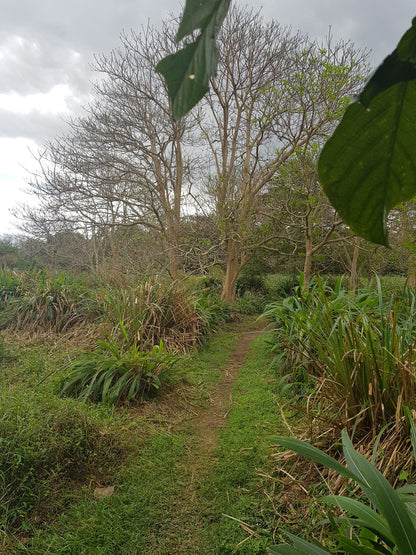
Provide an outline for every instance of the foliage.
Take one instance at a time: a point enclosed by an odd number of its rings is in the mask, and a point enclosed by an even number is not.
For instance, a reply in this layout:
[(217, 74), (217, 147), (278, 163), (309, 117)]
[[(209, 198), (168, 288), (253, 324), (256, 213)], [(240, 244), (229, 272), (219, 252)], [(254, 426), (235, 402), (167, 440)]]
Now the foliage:
[[(416, 169), (416, 158), (414, 153), (416, 88), (416, 17), (410, 29), (404, 34), (397, 47), (384, 61), (369, 80), (357, 101), (350, 105), (332, 138), (327, 143), (320, 157), (319, 166), (320, 179), (332, 204), (352, 230), (370, 240), (383, 244), (387, 243), (386, 220), (389, 211), (398, 204), (413, 197), (416, 192), (414, 180)], [(193, 28), (193, 17), (197, 18), (202, 37), (209, 28), (210, 20), (198, 17), (198, 4), (188, 0), (180, 26)], [(199, 99), (183, 97), (181, 112), (182, 116), (193, 107)], [(180, 73), (181, 68), (175, 66), (176, 60), (164, 59), (165, 71)], [(223, 3), (211, 2), (210, 7), (217, 12), (220, 22), (225, 16)], [(176, 84), (176, 89), (188, 81), (189, 74), (184, 73)], [(215, 41), (206, 45), (212, 56), (216, 50)], [(193, 74), (205, 67), (201, 64), (199, 68), (192, 67)], [(186, 47), (192, 49), (199, 39), (195, 42)], [(205, 93), (201, 89), (200, 97)]]
[(336, 406), (340, 417), (345, 418), (344, 425), (359, 416), (364, 425), (377, 432), (380, 426), (393, 421), (400, 412), (402, 403), (413, 407), (416, 390), (416, 377), (413, 371), (416, 355), (414, 348), (416, 337), (416, 321), (414, 317), (416, 298), (414, 292), (408, 288), (402, 298), (393, 297), (386, 302), (383, 298), (379, 282), (378, 292), (368, 289), (353, 295), (343, 289), (340, 280), (333, 291), (319, 280), (315, 280), (307, 290), (300, 287), (292, 296), (270, 305), (264, 314), (275, 323), (276, 343), (273, 348), (281, 362), (284, 373), (293, 375), (295, 381), (301, 367), (306, 371), (311, 381), (319, 380), (321, 393), (328, 395), (333, 410)]
[[(178, 553), (190, 544), (188, 553), (195, 553), (193, 546), (199, 543), (198, 533), (202, 534), (211, 523), (212, 500), (200, 495), (194, 465), (195, 449), (199, 450), (201, 438), (195, 433), (194, 422), (195, 411), (207, 405), (213, 385), (220, 379), (238, 339), (237, 335), (229, 330), (218, 333), (214, 342), (204, 346), (192, 355), (191, 368), (187, 369), (187, 384), (156, 402), (133, 408), (115, 409), (99, 404), (84, 404), (72, 399), (55, 399), (54, 405), (68, 405), (68, 410), (75, 410), (75, 417), (81, 422), (80, 413), (87, 413), (96, 420), (95, 415), (101, 415), (109, 421), (102, 424), (100, 431), (102, 445), (108, 445), (110, 438), (123, 441), (123, 451), (119, 453), (120, 465), (104, 475), (100, 474), (101, 449), (97, 450), (96, 471), (92, 477), (83, 473), (78, 482), (64, 499), (50, 499), (57, 502), (52, 514), (45, 511), (42, 519), (33, 520), (27, 519), (30, 529), (24, 547), (20, 544), (14, 552), (14, 539), (9, 537), (11, 554), (20, 551), (36, 555), (72, 553), (111, 555), (115, 553)], [(115, 485), (114, 496), (94, 500), (92, 491), (97, 482)], [(48, 410), (49, 405), (38, 399), (38, 411)], [(189, 489), (190, 485), (195, 485), (196, 496), (192, 501)], [(269, 438), (263, 438), (266, 452)], [(202, 544), (200, 551), (206, 552), (207, 545)], [(200, 526), (201, 516), (208, 525)], [(178, 513), (178, 508), (183, 510), (186, 518)], [(263, 388), (269, 387), (266, 380)], [(252, 497), (246, 496), (249, 503)]]
[(221, 300), (216, 294), (212, 294), (209, 290), (204, 293), (197, 295), (196, 308), (198, 314), (201, 320), (200, 327), (201, 325), (201, 333), (203, 337), (207, 337), (211, 333), (217, 330), (221, 324), (228, 322), (231, 318), (231, 311), (229, 305)]
[(107, 433), (101, 433), (105, 423), (97, 418), (93, 418), (86, 408), (70, 400), (63, 401), (51, 395), (29, 392), (20, 388), (18, 394), (10, 392), (0, 394), (0, 486), (2, 511), (0, 511), (0, 533), (8, 534), (26, 530), (30, 519), (48, 512), (54, 513), (61, 504), (64, 490), (68, 488), (72, 480), (77, 481), (81, 480), (90, 473), (96, 472), (104, 478), (104, 474), (110, 466), (119, 464), (122, 451), (121, 434), (118, 439), (107, 427)]
[(80, 353), (76, 360), (70, 363), (68, 370), (60, 381), (59, 388), (61, 395), (110, 404), (119, 404), (148, 397), (166, 381), (168, 370), (180, 359), (176, 355), (164, 352), (163, 341), (158, 346), (154, 345), (150, 351), (143, 350), (142, 345), (135, 341), (131, 344), (125, 328), (120, 321), (120, 327), (124, 341), (122, 345), (112, 337), (105, 341), (101, 341), (97, 343), (98, 348), (93, 351)]
[(7, 300), (0, 315), (0, 328), (7, 328), (13, 330), (21, 330), (27, 332), (63, 332), (83, 323), (94, 320), (98, 315), (98, 307), (94, 299), (92, 299), (86, 286), (69, 278), (66, 274), (61, 274), (55, 278), (47, 276), (45, 271), (33, 273), (22, 273), (12, 281), (13, 287), (11, 295), (3, 298)]
[(169, 351), (188, 352), (197, 346), (202, 340), (204, 335), (216, 327), (215, 321), (220, 322), (223, 317), (224, 306), (208, 295), (192, 294), (176, 283), (147, 279), (137, 286), (128, 288), (104, 290), (102, 303), (107, 318), (114, 328), (118, 327), (118, 322), (123, 322), (130, 345), (137, 341), (143, 350), (151, 349), (162, 342)]
[(237, 310), (240, 314), (248, 315), (252, 315), (261, 314), (265, 308), (268, 302), (265, 296), (254, 292), (254, 293), (247, 289), (242, 296), (237, 297), (235, 302), (235, 306)]
[(299, 286), (299, 275), (275, 274), (269, 274), (264, 279), (266, 294), (271, 297), (286, 297), (292, 295), (296, 287)]
[[(378, 470), (363, 456), (354, 449), (345, 429), (342, 433), (342, 445), (347, 467), (311, 445), (293, 438), (281, 437), (277, 438), (277, 443), (329, 468), (354, 481), (359, 485), (369, 501), (363, 501), (343, 496), (330, 495), (324, 498), (325, 503), (347, 512), (350, 516), (330, 517), (330, 521), (335, 527), (334, 537), (337, 542), (336, 554), (399, 553), (403, 555), (416, 554), (416, 488), (412, 486), (405, 486), (395, 490)], [(273, 546), (267, 550), (270, 555), (291, 553), (296, 554), (323, 554), (331, 552), (317, 542), (311, 543), (291, 534), (287, 534), (294, 544), (291, 548), (286, 545)]]
[(247, 291), (259, 293), (263, 293), (265, 285), (264, 282), (264, 278), (262, 275), (249, 273), (243, 271), (237, 281), (236, 290), (238, 296), (243, 296)]
[(207, 0), (203, 3), (193, 0), (189, 0), (186, 5), (184, 15), (176, 37), (176, 43), (200, 28), (201, 32), (194, 42), (187, 43), (184, 48), (176, 53), (166, 57), (158, 63), (156, 70), (164, 76), (166, 80), (172, 104), (172, 111), (175, 119), (179, 119), (187, 113), (207, 92), (210, 78), (216, 74), (216, 69), (218, 56), (216, 42), (216, 37), (230, 5), (230, 0)]
[(14, 272), (10, 271), (6, 269), (0, 269), (0, 309), (3, 309), (7, 304), (9, 300), (20, 295), (22, 290), (22, 284), (21, 280), (18, 275)]
[(414, 151), (416, 117), (414, 108), (416, 104), (416, 17), (412, 26), (401, 39), (396, 49), (387, 57), (368, 82), (356, 102), (350, 105), (336, 131), (326, 144), (320, 156), (319, 173), (325, 191), (334, 207), (351, 229), (363, 237), (380, 244), (387, 244), (387, 215), (393, 207), (413, 197), (416, 192), (414, 177), (416, 170), (416, 158)]

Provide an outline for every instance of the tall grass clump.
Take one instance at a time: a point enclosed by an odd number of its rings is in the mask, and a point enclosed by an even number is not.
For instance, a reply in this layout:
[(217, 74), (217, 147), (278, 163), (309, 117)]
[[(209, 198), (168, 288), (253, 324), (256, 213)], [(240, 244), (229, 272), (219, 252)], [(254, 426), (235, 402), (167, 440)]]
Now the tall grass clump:
[(167, 350), (184, 353), (188, 352), (201, 343), (203, 336), (213, 329), (221, 318), (218, 303), (210, 302), (206, 297), (204, 301), (201, 296), (197, 296), (174, 283), (148, 279), (134, 287), (119, 289), (106, 289), (102, 302), (107, 318), (114, 328), (118, 328), (119, 322), (123, 323), (130, 344), (136, 343), (140, 344), (143, 350), (150, 350), (162, 342)]
[(319, 280), (315, 280), (307, 289), (298, 288), (294, 295), (269, 306), (265, 314), (275, 325), (275, 338), (273, 347), (283, 372), (296, 378), (301, 368), (311, 382), (315, 383), (321, 399), (325, 398), (335, 412), (340, 426), (350, 427), (359, 420), (360, 425), (376, 434), (383, 425), (400, 421), (402, 404), (415, 409), (416, 401), (416, 378), (415, 363), (416, 319), (414, 315), (416, 300), (414, 292), (409, 288), (401, 298), (393, 297), (388, 301), (384, 300), (379, 280), (377, 291), (369, 289), (353, 294), (343, 290), (340, 279), (333, 290)]
[(4, 309), (4, 308), (10, 300), (20, 295), (22, 291), (22, 283), (19, 275), (14, 272), (10, 271), (6, 269), (0, 269), (0, 309)]
[(114, 405), (143, 400), (156, 393), (162, 385), (171, 382), (172, 375), (171, 368), (181, 359), (181, 355), (189, 352), (201, 343), (204, 336), (218, 326), (224, 315), (224, 309), (220, 307), (211, 299), (196, 296), (173, 283), (147, 280), (135, 287), (117, 289), (107, 288), (101, 294), (101, 302), (104, 312), (104, 322), (108, 324), (110, 329), (106, 340), (97, 342), (93, 350), (80, 352), (75, 360), (70, 363), (58, 386), (58, 390), (61, 395)]
[(91, 296), (88, 288), (81, 283), (70, 279), (67, 275), (63, 273), (56, 277), (48, 277), (45, 272), (35, 272), (37, 273), (19, 274), (19, 283), (14, 290), (19, 292), (8, 298), (0, 314), (0, 328), (5, 329), (24, 331), (29, 333), (48, 332), (54, 332), (58, 333), (67, 331), (76, 326), (94, 320), (98, 314), (98, 307), (96, 301)]
[(154, 345), (150, 350), (146, 350), (136, 341), (130, 342), (125, 327), (120, 323), (124, 341), (116, 340), (111, 337), (106, 341), (98, 341), (96, 350), (79, 353), (77, 359), (70, 363), (68, 370), (61, 379), (58, 389), (61, 395), (110, 404), (118, 404), (146, 398), (157, 390), (169, 378), (168, 371), (179, 359), (177, 355), (165, 352), (162, 340), (158, 346)]
[[(414, 483), (394, 489), (378, 469), (355, 449), (345, 430), (342, 431), (342, 445), (346, 466), (309, 444), (290, 437), (277, 437), (277, 443), (300, 454), (313, 461), (338, 473), (343, 477), (351, 480), (361, 488), (366, 497), (358, 499), (354, 496), (327, 495), (321, 500), (327, 505), (336, 508), (335, 514), (331, 511), (329, 518), (325, 523), (329, 523), (334, 529), (329, 538), (330, 548), (316, 540), (310, 542), (286, 531), (286, 536), (294, 545), (281, 544), (270, 547), (267, 551), (269, 555), (290, 553), (297, 554), (323, 555), (328, 553), (347, 554), (389, 554), (416, 555), (416, 488)], [(322, 540), (323, 530), (320, 534)]]

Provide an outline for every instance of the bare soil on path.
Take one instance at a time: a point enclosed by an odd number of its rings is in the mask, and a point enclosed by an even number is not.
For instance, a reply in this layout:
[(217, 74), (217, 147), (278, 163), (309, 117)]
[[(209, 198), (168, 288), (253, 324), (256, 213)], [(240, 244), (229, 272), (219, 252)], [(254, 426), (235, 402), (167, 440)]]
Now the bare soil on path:
[(246, 360), (252, 340), (263, 332), (264, 326), (256, 322), (254, 327), (248, 329), (243, 323), (239, 339), (220, 380), (215, 385), (210, 392), (208, 408), (201, 408), (194, 413), (189, 423), (195, 431), (196, 441), (192, 441), (188, 452), (176, 470), (177, 476), (184, 484), (175, 500), (170, 512), (170, 520), (165, 529), (169, 537), (170, 548), (166, 551), (166, 543), (162, 548), (154, 546), (151, 553), (155, 555), (165, 555), (169, 553), (180, 555), (201, 553), (196, 543), (196, 530), (204, 526), (204, 518), (210, 515), (206, 514), (207, 507), (206, 503), (201, 503), (198, 497), (198, 489), (204, 482), (216, 461), (215, 454), (221, 431), (226, 425), (226, 418), (232, 407), (233, 401), (232, 394), (235, 383)]

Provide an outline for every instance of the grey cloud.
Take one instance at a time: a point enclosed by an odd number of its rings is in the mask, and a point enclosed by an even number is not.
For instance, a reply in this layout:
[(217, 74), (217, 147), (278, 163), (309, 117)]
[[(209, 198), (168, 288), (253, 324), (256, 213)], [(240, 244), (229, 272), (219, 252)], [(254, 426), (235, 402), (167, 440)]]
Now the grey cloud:
[(379, 63), (393, 50), (401, 36), (411, 25), (412, 18), (416, 15), (416, 9), (414, 0), (402, 0), (396, 3), (389, 0), (350, 0), (346, 3), (335, 0), (280, 0), (263, 0), (263, 14), (267, 17), (273, 17), (283, 24), (292, 26), (294, 30), (299, 29), (313, 37), (325, 37), (330, 26), (336, 39), (350, 39), (359, 47), (371, 50), (371, 63), (375, 65)]
[(29, 114), (22, 114), (10, 112), (0, 108), (0, 137), (12, 139), (22, 137), (31, 139), (40, 144), (52, 139), (57, 135), (60, 134), (65, 127), (66, 123), (64, 117), (57, 115), (45, 115), (38, 112), (32, 112)]
[[(23, 94), (29, 94), (35, 92), (46, 92), (57, 83), (71, 84), (71, 88), (80, 94), (85, 93), (93, 76), (90, 69), (94, 54), (108, 52), (118, 45), (120, 33), (125, 29), (140, 28), (149, 18), (156, 23), (166, 11), (159, 8), (169, 5), (167, 0), (152, 3), (134, 0), (88, 0), (74, 0), (70, 2), (59, 0), (3, 0), (0, 24), (0, 94), (13, 91)], [(178, 2), (176, 10), (181, 11)]]
[[(2, 0), (0, 24), (0, 93), (16, 92), (24, 95), (39, 92), (47, 93), (55, 84), (68, 84), (75, 97), (86, 99), (91, 89), (90, 81), (96, 77), (90, 68), (94, 54), (108, 52), (119, 44), (119, 36), (123, 30), (138, 29), (149, 21), (156, 26), (172, 12), (180, 14), (185, 0), (87, 0)], [(352, 0), (345, 2), (330, 0), (262, 0), (264, 19), (274, 18), (295, 30), (299, 29), (313, 37), (323, 38), (331, 25), (334, 38), (352, 39), (359, 47), (372, 49), (372, 64), (378, 63), (392, 50), (402, 34), (410, 25), (412, 17), (415, 13), (414, 0), (403, 0), (399, 3), (388, 0)], [(27, 136), (40, 141), (65, 128), (61, 119), (53, 116), (48, 117), (33, 113), (23, 116), (1, 111), (0, 116), (0, 136)], [(254, 0), (235, 0), (242, 6), (249, 4), (257, 11), (259, 4)]]

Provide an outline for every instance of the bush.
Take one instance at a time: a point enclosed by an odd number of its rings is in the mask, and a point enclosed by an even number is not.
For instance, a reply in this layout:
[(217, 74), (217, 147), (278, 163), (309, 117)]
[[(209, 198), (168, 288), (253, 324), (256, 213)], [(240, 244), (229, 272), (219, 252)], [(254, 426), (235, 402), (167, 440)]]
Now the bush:
[(221, 324), (229, 321), (231, 317), (231, 311), (229, 305), (222, 301), (221, 301), (219, 297), (209, 291), (205, 291), (201, 294), (197, 295), (196, 305), (196, 309), (201, 319), (201, 333), (203, 337), (207, 336), (218, 329)]
[(286, 297), (293, 294), (294, 290), (299, 284), (299, 276), (297, 275), (271, 274), (266, 276), (264, 282), (265, 286), (265, 290), (267, 297), (271, 298), (282, 297)]
[(119, 404), (148, 397), (153, 392), (161, 386), (162, 382), (168, 379), (167, 373), (174, 363), (180, 360), (178, 356), (164, 352), (163, 342), (158, 346), (153, 346), (150, 352), (142, 350), (141, 345), (134, 342), (130, 344), (126, 331), (122, 323), (119, 324), (124, 336), (124, 343), (120, 346), (117, 341), (111, 338), (106, 342), (97, 342), (98, 349), (81, 353), (76, 360), (70, 363), (68, 370), (61, 380), (58, 389), (61, 395), (111, 404)]
[(124, 447), (121, 442), (120, 436), (113, 433), (107, 423), (103, 424), (89, 413), (87, 409), (74, 401), (57, 399), (54, 395), (48, 397), (19, 390), (19, 396), (3, 395), (0, 399), (0, 461), (1, 503), (4, 510), (0, 512), (0, 530), (4, 533), (14, 533), (20, 529), (27, 527), (27, 519), (36, 517), (41, 518), (44, 513), (52, 513), (61, 505), (63, 492), (70, 487), (72, 480), (76, 483), (86, 482), (94, 475), (99, 475), (101, 480), (121, 461)]
[(4, 329), (19, 330), (31, 333), (44, 332), (64, 332), (76, 326), (95, 319), (98, 315), (98, 306), (96, 302), (90, 295), (88, 289), (78, 282), (71, 281), (65, 273), (53, 278), (48, 278), (44, 272), (39, 272), (32, 274), (20, 274), (19, 279), (19, 284), (15, 289), (15, 294), (8, 297), (3, 310), (0, 314), (0, 328)]
[[(196, 347), (202, 338), (204, 323), (196, 307), (197, 302), (195, 296), (174, 284), (161, 281), (153, 281), (149, 279), (134, 287), (123, 289), (107, 289), (102, 296), (102, 302), (106, 317), (115, 330), (122, 321), (128, 337), (129, 344), (138, 343), (143, 350), (149, 350), (162, 342), (168, 350), (185, 353)], [(121, 332), (119, 338), (123, 341)]]
[(263, 295), (259, 295), (251, 292), (252, 291), (246, 291), (242, 296), (236, 299), (235, 306), (238, 311), (242, 314), (249, 315), (254, 315), (262, 313), (266, 306), (267, 301)]
[(388, 302), (384, 301), (379, 281), (378, 292), (368, 289), (354, 295), (342, 289), (340, 279), (335, 289), (331, 289), (318, 280), (313, 280), (308, 289), (303, 290), (299, 287), (295, 295), (270, 305), (264, 315), (275, 323), (275, 343), (273, 348), (282, 363), (283, 373), (295, 375), (301, 366), (306, 369), (311, 380), (320, 381), (322, 395), (333, 403), (333, 409), (337, 407), (338, 414), (345, 418), (344, 425), (360, 416), (362, 425), (368, 426), (377, 432), (380, 426), (394, 421), (400, 412), (402, 403), (414, 408), (416, 395), (416, 377), (412, 369), (416, 361), (416, 321), (414, 317), (416, 306), (416, 295), (409, 289), (401, 300), (395, 297)]
[(416, 486), (406, 486), (395, 490), (378, 470), (364, 457), (355, 450), (345, 430), (342, 434), (343, 451), (348, 467), (343, 466), (336, 460), (311, 445), (293, 438), (281, 437), (277, 439), (277, 443), (335, 471), (359, 485), (367, 497), (368, 501), (352, 499), (346, 496), (329, 495), (323, 498), (325, 503), (347, 512), (339, 517), (332, 516), (329, 520), (336, 530), (332, 535), (337, 543), (336, 549), (330, 551), (316, 541), (310, 543), (294, 535), (287, 533), (294, 545), (290, 547), (285, 544), (273, 546), (268, 549), (269, 555), (290, 553), (297, 554), (324, 554), (332, 552), (339, 554), (379, 553), (384, 554), (399, 553), (403, 555), (416, 554), (416, 516), (415, 511), (416, 501)]
[(238, 278), (236, 286), (236, 290), (237, 296), (243, 296), (247, 291), (251, 292), (260, 293), (264, 293), (264, 277), (260, 275), (256, 275), (248, 273), (244, 273)]
[(4, 309), (7, 305), (10, 300), (17, 297), (21, 294), (23, 288), (20, 277), (14, 272), (8, 271), (0, 268), (0, 309)]

